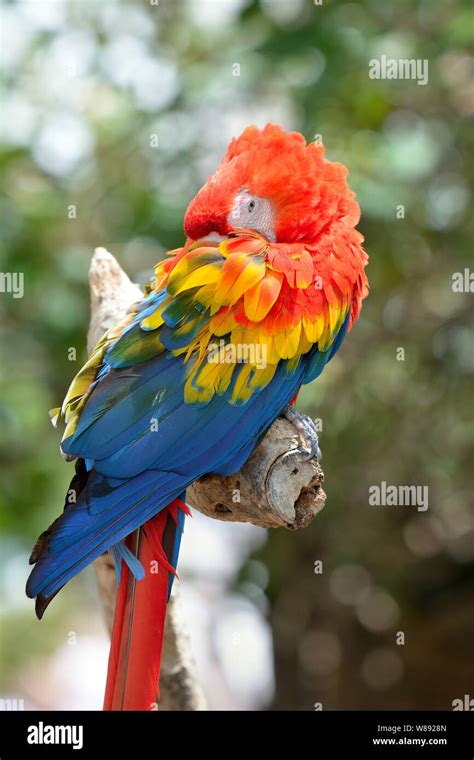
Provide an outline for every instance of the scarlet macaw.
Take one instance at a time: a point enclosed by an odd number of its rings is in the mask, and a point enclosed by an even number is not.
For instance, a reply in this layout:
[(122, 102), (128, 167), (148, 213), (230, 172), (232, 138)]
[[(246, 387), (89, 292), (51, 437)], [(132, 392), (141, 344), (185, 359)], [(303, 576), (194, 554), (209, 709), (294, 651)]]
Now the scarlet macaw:
[[(66, 422), (61, 448), (68, 459), (76, 458), (76, 474), (71, 484), (78, 497), (38, 540), (30, 558), (34, 566), (27, 584), (27, 595), (35, 598), (38, 618), (61, 586), (107, 549), (115, 558), (119, 583), (104, 709), (151, 709), (157, 692), (166, 604), (174, 577), (186, 507), (183, 496), (188, 485), (207, 472), (227, 475), (238, 471), (271, 424), (289, 405), (302, 384), (314, 380), (334, 355), (359, 314), (367, 286), (362, 235), (355, 229), (360, 217), (359, 207), (346, 181), (347, 169), (325, 159), (321, 142), (307, 144), (303, 136), (269, 123), (262, 131), (253, 125), (232, 141), (223, 160), (188, 207), (184, 221), (186, 244), (156, 266), (153, 284), (119, 324), (107, 332), (73, 382), (57, 415)], [(215, 351), (222, 340), (225, 346), (257, 346), (243, 362)], [(310, 457), (317, 451), (317, 437), (305, 428)], [(295, 410), (289, 416), (301, 424)]]

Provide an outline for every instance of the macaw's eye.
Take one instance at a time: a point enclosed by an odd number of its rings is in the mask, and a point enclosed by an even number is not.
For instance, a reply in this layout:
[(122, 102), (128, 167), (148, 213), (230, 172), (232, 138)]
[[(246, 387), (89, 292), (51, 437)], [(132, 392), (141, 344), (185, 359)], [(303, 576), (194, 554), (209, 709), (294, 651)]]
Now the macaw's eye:
[(243, 188), (234, 196), (230, 212), (227, 218), (227, 222), (232, 230), (247, 229), (251, 229), (263, 235), (272, 241), (275, 241), (275, 215), (273, 207), (269, 199), (250, 193), (247, 189)]

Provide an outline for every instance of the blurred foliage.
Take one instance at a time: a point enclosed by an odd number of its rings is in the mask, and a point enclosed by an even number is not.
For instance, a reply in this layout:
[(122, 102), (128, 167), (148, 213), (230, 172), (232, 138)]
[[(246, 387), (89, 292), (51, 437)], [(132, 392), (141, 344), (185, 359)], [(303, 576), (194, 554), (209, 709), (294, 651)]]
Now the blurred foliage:
[[(299, 408), (321, 419), (327, 505), (312, 527), (299, 533), (273, 532), (257, 558), (268, 566), (277, 686), (274, 708), (311, 709), (319, 701), (327, 708), (446, 708), (472, 688), (474, 630), (473, 402), (472, 293), (453, 293), (452, 274), (473, 266), (471, 199), (473, 132), (467, 120), (473, 109), (472, 69), (467, 47), (473, 40), (472, 7), (467, 0), (344, 3), (303, 0), (150, 2), (25, 2), (3, 3), (2, 177), (0, 271), (24, 273), (24, 299), (1, 293), (1, 514), (4, 556), (24, 560), (15, 577), (26, 578), (26, 552), (38, 533), (59, 512), (70, 473), (57, 453), (58, 435), (48, 424), (47, 409), (57, 405), (84, 358), (88, 310), (87, 268), (94, 245), (106, 245), (134, 278), (144, 282), (161, 253), (182, 243), (182, 214), (193, 195), (213, 169), (231, 137), (251, 122), (277, 121), (312, 138), (321, 133), (329, 158), (347, 163), (362, 209), (361, 229), (366, 237), (371, 293), (350, 339), (319, 381), (303, 390)], [(5, 683), (13, 683), (17, 664), (53, 647), (58, 616), (70, 614), (72, 601), (64, 601), (32, 635), (32, 611), (17, 580), (13, 589), (4, 573)], [(369, 507), (368, 488), (381, 483), (429, 485), (429, 511), (408, 507)], [(369, 60), (381, 56), (429, 60), (429, 82), (369, 79)], [(68, 598), (88, 608), (88, 587), (79, 578)], [(397, 631), (405, 632), (405, 645), (396, 646)], [(313, 572), (317, 560), (323, 561), (323, 574)], [(70, 347), (77, 349), (77, 361), (70, 361)]]

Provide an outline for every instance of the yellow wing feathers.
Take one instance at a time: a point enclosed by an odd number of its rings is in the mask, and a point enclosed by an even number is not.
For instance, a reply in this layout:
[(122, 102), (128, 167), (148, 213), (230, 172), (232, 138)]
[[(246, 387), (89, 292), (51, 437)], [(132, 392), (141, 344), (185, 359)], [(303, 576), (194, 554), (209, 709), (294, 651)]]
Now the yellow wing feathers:
[[(254, 233), (225, 240), (214, 246), (195, 244), (176, 262), (169, 259), (158, 266), (156, 276), (157, 288), (165, 291), (175, 298), (193, 290), (193, 304), (209, 316), (185, 346), (170, 348), (176, 355), (183, 355), (188, 365), (184, 399), (189, 403), (207, 402), (214, 394), (227, 392), (235, 370), (239, 372), (232, 389), (231, 403), (244, 403), (256, 389), (270, 382), (280, 361), (292, 359), (292, 366), (316, 344), (324, 351), (330, 347), (348, 312), (349, 300), (342, 298), (331, 306), (327, 301), (323, 287), (318, 288), (307, 280), (313, 265), (310, 254), (299, 245), (295, 252), (287, 245), (282, 252), (276, 245), (272, 254), (268, 241)], [(297, 294), (305, 290), (305, 299), (298, 299)], [(189, 314), (182, 319), (192, 320)], [(285, 271), (285, 261), (290, 263)]]

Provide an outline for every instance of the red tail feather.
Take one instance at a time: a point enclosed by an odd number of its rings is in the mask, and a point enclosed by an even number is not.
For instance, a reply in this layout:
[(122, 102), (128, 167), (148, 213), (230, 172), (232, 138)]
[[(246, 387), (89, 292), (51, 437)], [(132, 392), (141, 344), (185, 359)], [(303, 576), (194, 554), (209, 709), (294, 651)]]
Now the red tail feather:
[(123, 562), (121, 580), (117, 596), (104, 704), (104, 710), (151, 710), (156, 709), (167, 600), (170, 576), (174, 569), (171, 565), (174, 542), (176, 516), (173, 504), (163, 510), (139, 529), (127, 539), (127, 544), (141, 562), (145, 571), (145, 578), (137, 581)]

